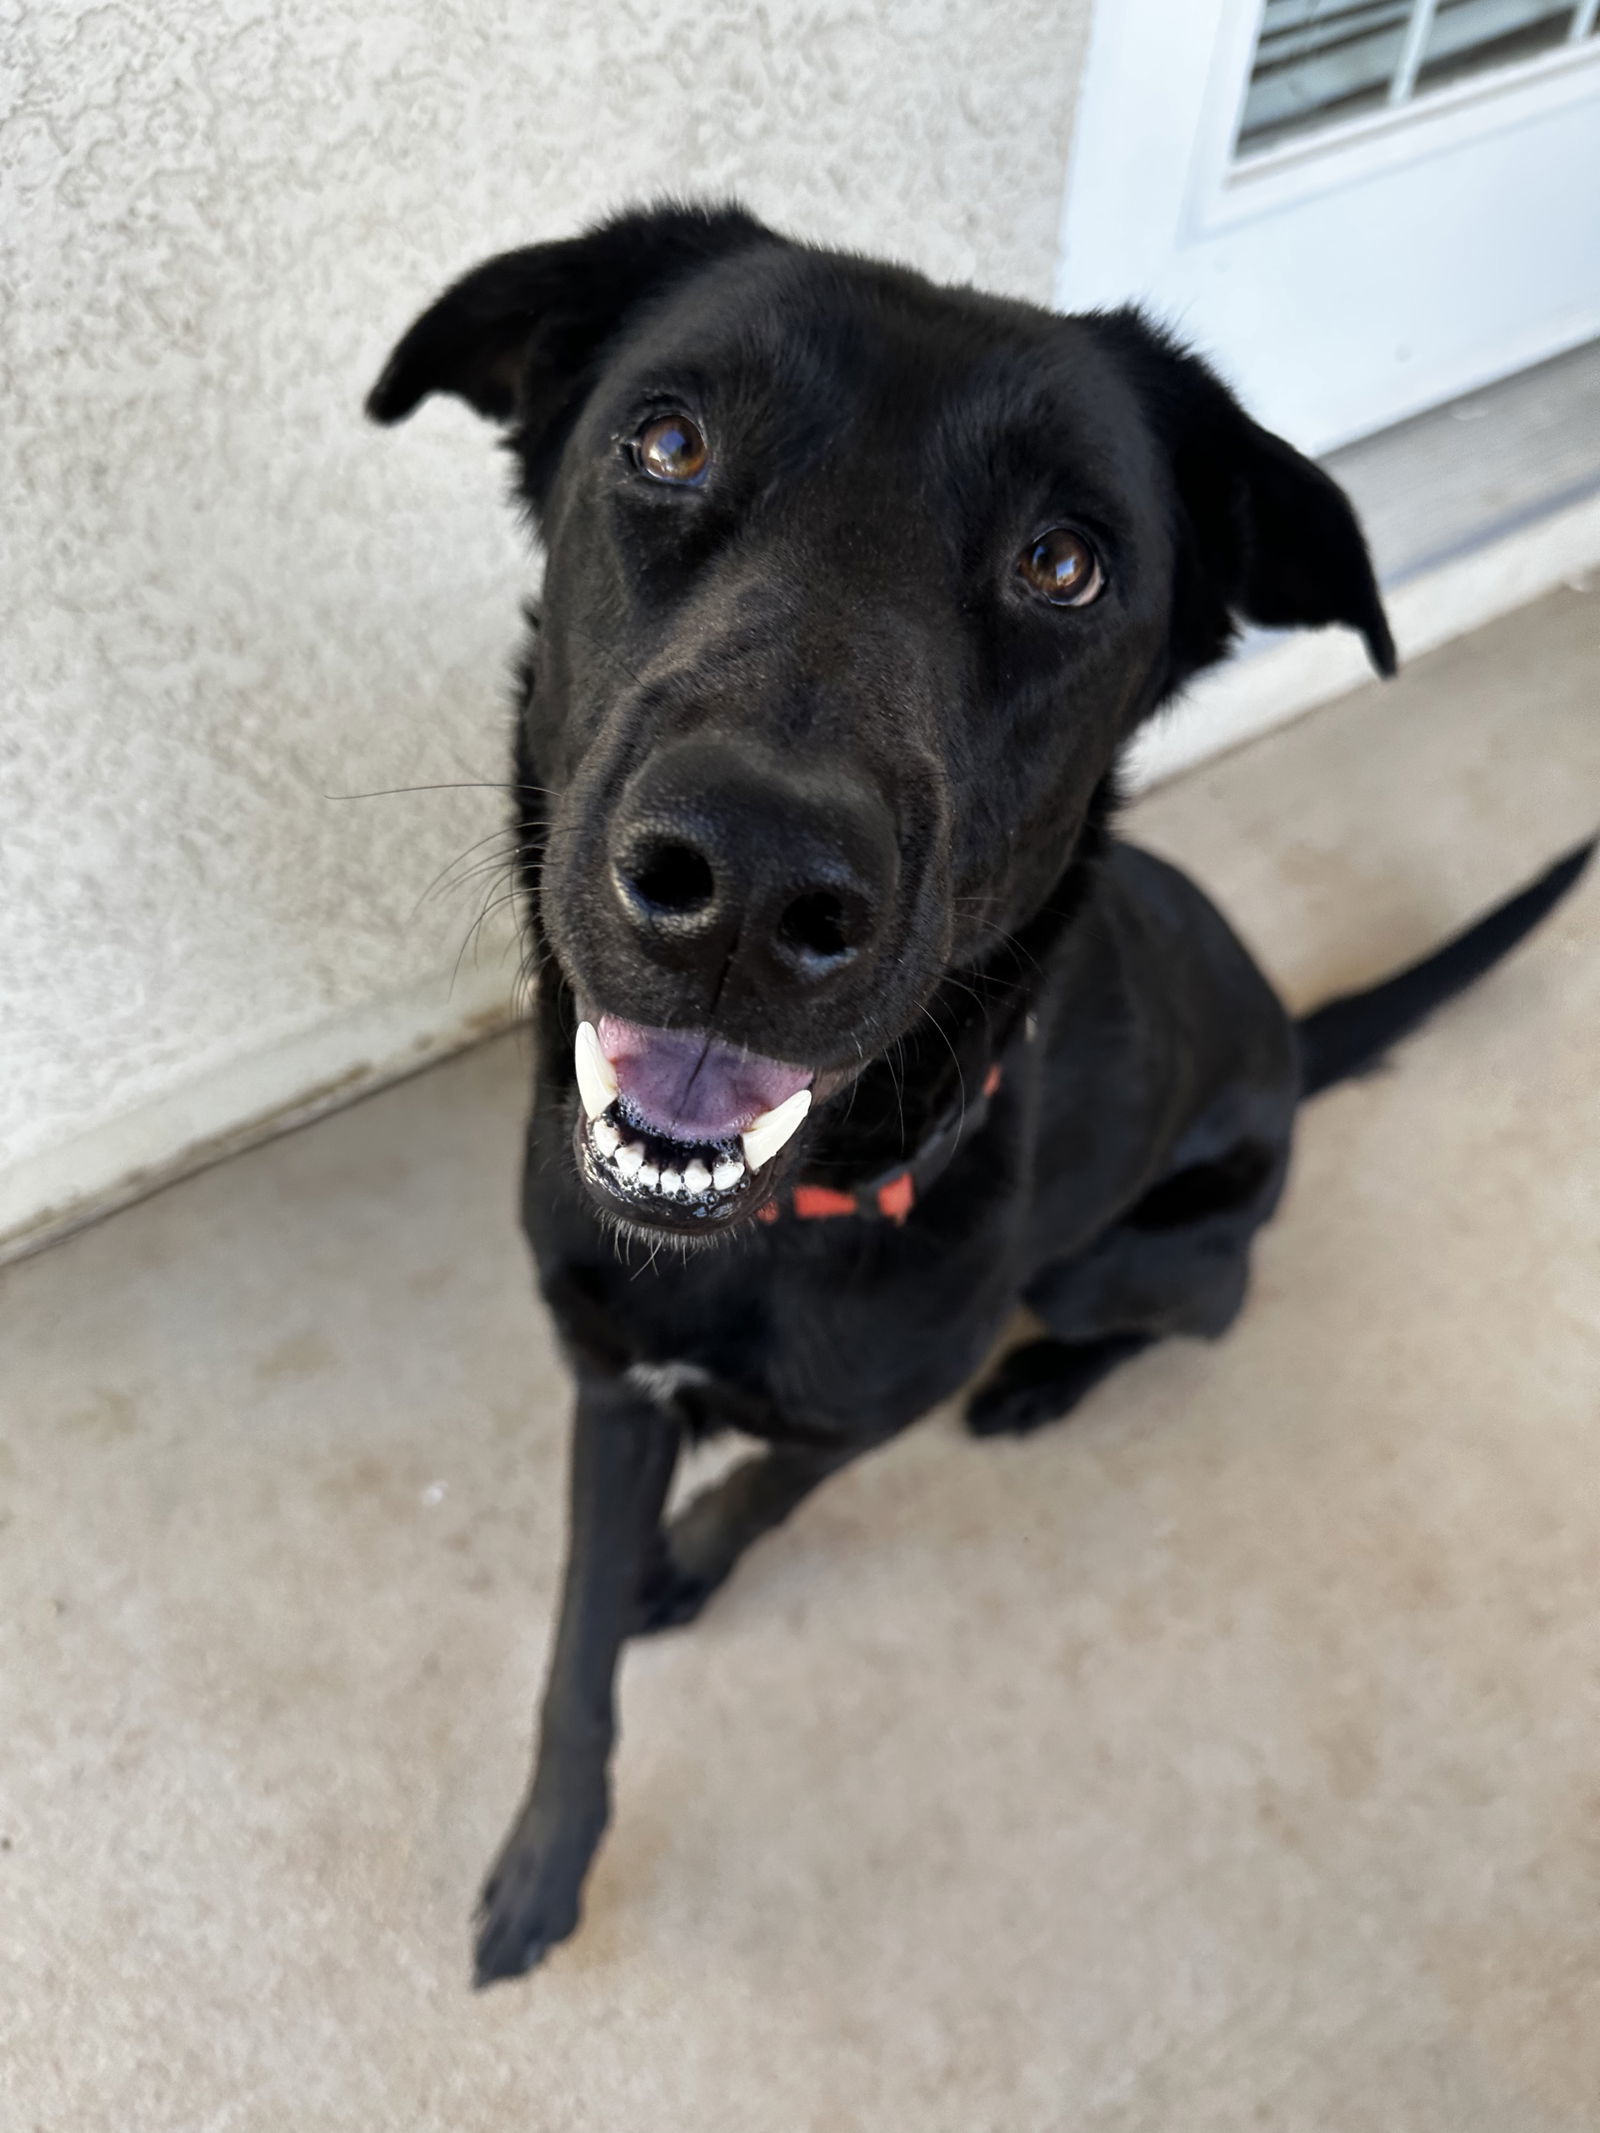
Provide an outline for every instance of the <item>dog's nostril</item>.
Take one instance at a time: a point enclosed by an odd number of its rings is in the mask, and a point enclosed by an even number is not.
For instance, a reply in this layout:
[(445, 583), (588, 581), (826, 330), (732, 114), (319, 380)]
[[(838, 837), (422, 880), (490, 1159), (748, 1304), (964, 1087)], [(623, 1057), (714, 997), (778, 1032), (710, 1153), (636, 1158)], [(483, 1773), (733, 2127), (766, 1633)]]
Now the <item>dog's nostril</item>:
[(660, 844), (639, 855), (635, 862), (624, 869), (625, 887), (640, 904), (654, 911), (688, 916), (702, 911), (715, 897), (715, 879), (711, 866), (701, 853), (684, 844)]
[(812, 959), (835, 961), (847, 954), (851, 947), (846, 909), (842, 899), (831, 890), (809, 891), (795, 898), (786, 908), (779, 923), (779, 936), (784, 945)]

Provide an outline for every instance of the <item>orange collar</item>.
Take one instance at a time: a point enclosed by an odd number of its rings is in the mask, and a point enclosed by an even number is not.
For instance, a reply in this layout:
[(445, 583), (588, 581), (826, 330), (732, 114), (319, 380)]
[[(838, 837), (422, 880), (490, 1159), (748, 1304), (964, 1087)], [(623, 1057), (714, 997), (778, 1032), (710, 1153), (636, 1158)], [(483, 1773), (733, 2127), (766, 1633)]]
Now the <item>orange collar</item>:
[(803, 1181), (795, 1186), (786, 1200), (771, 1201), (759, 1210), (759, 1219), (771, 1224), (787, 1213), (802, 1221), (855, 1216), (888, 1220), (902, 1227), (914, 1206), (953, 1159), (960, 1145), (986, 1122), (991, 1102), (1004, 1081), (1002, 1066), (997, 1060), (987, 1070), (979, 1100), (971, 1105), (964, 1104), (934, 1130), (912, 1161), (849, 1191)]

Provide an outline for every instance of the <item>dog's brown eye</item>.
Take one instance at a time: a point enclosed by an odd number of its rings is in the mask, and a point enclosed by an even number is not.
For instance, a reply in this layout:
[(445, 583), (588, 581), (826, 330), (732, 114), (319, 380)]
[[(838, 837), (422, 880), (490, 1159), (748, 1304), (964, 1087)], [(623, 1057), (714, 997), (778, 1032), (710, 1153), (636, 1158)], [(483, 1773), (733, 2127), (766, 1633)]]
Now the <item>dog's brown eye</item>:
[(693, 485), (703, 480), (710, 462), (709, 447), (703, 434), (693, 422), (683, 415), (669, 415), (652, 420), (640, 433), (635, 446), (638, 463), (643, 471), (657, 481)]
[(1016, 568), (1028, 587), (1053, 605), (1084, 606), (1093, 601), (1103, 589), (1104, 579), (1099, 561), (1086, 538), (1069, 527), (1060, 526), (1049, 529), (1020, 554)]

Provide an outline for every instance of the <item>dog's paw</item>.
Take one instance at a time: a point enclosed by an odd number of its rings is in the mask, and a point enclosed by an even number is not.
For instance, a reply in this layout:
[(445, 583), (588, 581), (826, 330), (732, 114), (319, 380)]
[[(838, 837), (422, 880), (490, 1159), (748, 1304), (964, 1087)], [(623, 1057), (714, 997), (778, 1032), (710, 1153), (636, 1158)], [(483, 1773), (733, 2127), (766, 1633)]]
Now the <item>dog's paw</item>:
[(1003, 1357), (992, 1376), (975, 1390), (966, 1409), (967, 1428), (977, 1437), (1027, 1434), (1066, 1415), (1113, 1369), (1149, 1344), (1145, 1336), (1127, 1335), (1074, 1345), (1048, 1338), (1026, 1343)]
[(582, 1880), (603, 1825), (579, 1835), (542, 1829), (538, 1812), (525, 1810), (491, 1869), (483, 1887), (476, 1922), (473, 1983), (476, 1990), (535, 1969), (552, 1947), (571, 1936), (580, 1919)]
[(723, 1579), (685, 1567), (664, 1548), (645, 1575), (636, 1596), (630, 1630), (637, 1637), (692, 1624)]
[(485, 1886), (478, 1916), (475, 1941), (473, 1982), (475, 1990), (519, 1976), (537, 1967), (552, 1946), (569, 1937), (578, 1923), (579, 1907), (575, 1892), (557, 1891), (553, 1898), (544, 1890), (537, 1862), (531, 1862), (528, 1871), (494, 1875)]
[(1041, 1340), (1004, 1357), (995, 1371), (970, 1397), (965, 1411), (968, 1431), (978, 1437), (1028, 1433), (1061, 1416), (1071, 1403), (1058, 1360), (1068, 1353), (1061, 1343)]

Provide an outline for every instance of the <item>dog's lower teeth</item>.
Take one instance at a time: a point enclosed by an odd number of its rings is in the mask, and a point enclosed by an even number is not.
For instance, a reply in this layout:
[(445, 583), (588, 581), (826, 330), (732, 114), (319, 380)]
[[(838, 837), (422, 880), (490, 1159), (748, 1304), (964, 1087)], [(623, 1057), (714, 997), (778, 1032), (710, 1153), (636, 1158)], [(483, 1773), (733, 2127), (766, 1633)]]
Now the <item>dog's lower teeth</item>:
[(744, 1182), (747, 1168), (739, 1159), (726, 1156), (715, 1160), (715, 1167), (702, 1156), (693, 1156), (681, 1169), (659, 1168), (647, 1160), (643, 1142), (623, 1142), (620, 1132), (606, 1120), (590, 1125), (590, 1139), (618, 1182), (637, 1190), (657, 1192), (665, 1196), (701, 1198), (712, 1192), (729, 1193)]
[(724, 1146), (707, 1145), (703, 1153), (688, 1154), (678, 1167), (652, 1160), (646, 1139), (625, 1139), (630, 1121), (623, 1109), (620, 1126), (611, 1114), (591, 1118), (586, 1129), (591, 1150), (615, 1185), (634, 1194), (651, 1194), (678, 1199), (701, 1200), (712, 1194), (729, 1194), (747, 1182), (748, 1166)]

